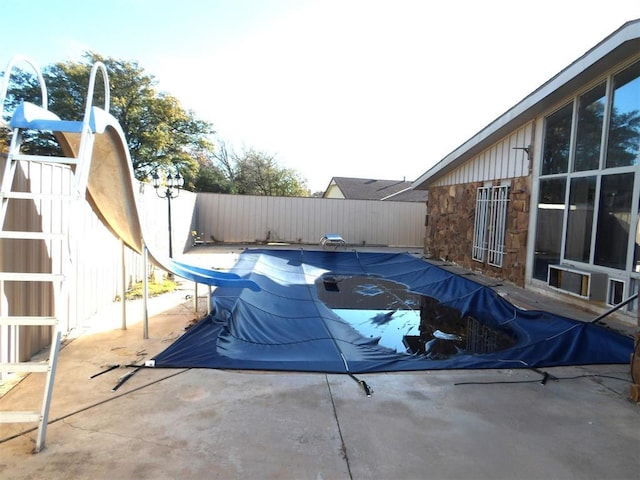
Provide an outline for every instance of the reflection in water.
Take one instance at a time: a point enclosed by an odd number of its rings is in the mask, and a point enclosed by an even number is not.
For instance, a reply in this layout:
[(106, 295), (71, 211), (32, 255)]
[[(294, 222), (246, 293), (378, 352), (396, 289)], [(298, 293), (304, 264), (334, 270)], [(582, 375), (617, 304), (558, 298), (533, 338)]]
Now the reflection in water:
[(361, 335), (370, 338), (379, 338), (379, 344), (385, 347), (393, 349), (399, 352), (404, 352), (408, 349), (403, 340), (405, 336), (414, 336), (419, 335), (420, 312), (415, 310), (393, 310), (389, 311), (379, 310), (355, 309), (333, 309), (336, 314), (360, 332)]
[(408, 291), (406, 285), (381, 278), (365, 276), (327, 275), (316, 282), (319, 298), (340, 317), (347, 322), (362, 335), (369, 338), (377, 338), (380, 345), (402, 353), (423, 355), (431, 359), (444, 359), (460, 353), (487, 353), (507, 349), (515, 343), (514, 335), (508, 330), (498, 330), (483, 324), (470, 316), (461, 316), (459, 311), (441, 304), (434, 298)]

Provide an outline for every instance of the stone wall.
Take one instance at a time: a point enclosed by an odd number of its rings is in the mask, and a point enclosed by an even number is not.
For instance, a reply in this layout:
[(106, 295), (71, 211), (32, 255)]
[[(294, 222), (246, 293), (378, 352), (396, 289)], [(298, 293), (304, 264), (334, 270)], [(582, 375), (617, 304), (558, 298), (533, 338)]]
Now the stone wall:
[[(524, 287), (525, 275), (527, 235), (529, 218), (530, 192), (528, 179), (524, 177), (510, 179), (509, 198), (507, 214), (507, 228), (505, 238), (505, 247), (506, 253), (502, 269), (472, 259), (472, 253), (477, 189), (485, 184), (481, 182), (429, 188), (427, 209), (428, 215), (428, 223), (425, 236), (425, 254), (430, 257), (442, 259), (456, 264), (472, 271), (478, 271), (486, 275), (511, 282)], [(493, 185), (500, 185), (499, 180)]]

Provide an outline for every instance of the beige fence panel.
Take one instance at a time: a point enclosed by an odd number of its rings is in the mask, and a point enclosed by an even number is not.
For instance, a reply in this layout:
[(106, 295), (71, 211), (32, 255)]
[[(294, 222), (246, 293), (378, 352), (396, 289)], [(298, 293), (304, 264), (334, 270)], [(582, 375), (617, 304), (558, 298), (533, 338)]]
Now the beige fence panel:
[(205, 241), (214, 241), (228, 243), (279, 242), (290, 243), (315, 244), (326, 233), (339, 233), (350, 245), (374, 245), (408, 247), (423, 247), (426, 205), (418, 202), (371, 201), (296, 197), (271, 197), (200, 193), (197, 197), (194, 227)]
[[(146, 242), (150, 251), (159, 256), (169, 257), (168, 204), (169, 200), (158, 197), (152, 185), (145, 183), (137, 183), (138, 203), (145, 242)], [(181, 190), (177, 198), (171, 199), (171, 214), (173, 254), (177, 257), (193, 243), (193, 238), (191, 234), (196, 200), (196, 194)]]
[[(74, 214), (74, 232), (67, 245), (61, 246), (60, 240), (28, 240), (0, 239), (0, 265), (4, 271), (25, 272), (44, 272), (54, 270), (61, 271), (62, 260), (71, 254), (71, 270), (75, 275), (68, 318), (64, 319), (60, 328), (64, 331), (87, 325), (91, 317), (116, 299), (122, 289), (121, 261), (122, 249), (119, 241), (108, 231), (94, 214), (87, 203), (82, 203)], [(45, 198), (36, 200), (10, 200), (4, 226), (6, 230), (31, 231), (56, 231), (57, 227), (63, 224), (62, 217), (72, 213), (58, 201)], [(4, 290), (0, 292), (3, 310), (12, 315), (46, 315), (52, 313), (53, 296), (51, 286), (37, 282), (5, 283)], [(61, 165), (23, 162), (15, 173), (14, 191), (31, 191), (37, 193), (69, 193), (71, 188), (71, 173), (66, 166)], [(50, 342), (50, 328), (36, 327), (0, 327), (0, 361), (25, 361)], [(144, 273), (141, 257), (125, 247), (125, 266), (128, 283), (142, 280)], [(0, 172), (4, 171), (5, 156), (0, 155)]]

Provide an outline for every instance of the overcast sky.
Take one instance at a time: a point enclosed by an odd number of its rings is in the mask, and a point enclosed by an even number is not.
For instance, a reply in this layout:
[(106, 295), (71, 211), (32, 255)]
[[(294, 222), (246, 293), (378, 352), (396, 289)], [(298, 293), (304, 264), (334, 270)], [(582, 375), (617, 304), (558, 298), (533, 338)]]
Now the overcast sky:
[(461, 144), (629, 20), (640, 18), (640, 0), (542, 0), (523, 2), (502, 0), (429, 2), (421, 0), (111, 0), (107, 3), (76, 0), (32, 0), (2, 4), (0, 35), (0, 71), (14, 54), (25, 54), (42, 66), (62, 60), (79, 60), (86, 49), (121, 60), (134, 60), (158, 81), (157, 88), (176, 96), (183, 106), (214, 125), (219, 137), (237, 152), (250, 147), (275, 156), (281, 166), (295, 169), (306, 179), (312, 192), (324, 190), (333, 176), (414, 180)]

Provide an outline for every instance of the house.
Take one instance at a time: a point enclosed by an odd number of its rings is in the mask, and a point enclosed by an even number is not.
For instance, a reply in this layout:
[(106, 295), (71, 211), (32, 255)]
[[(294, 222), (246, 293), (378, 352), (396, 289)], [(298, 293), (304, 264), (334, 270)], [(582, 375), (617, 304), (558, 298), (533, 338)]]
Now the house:
[(426, 192), (412, 189), (412, 182), (404, 180), (382, 180), (361, 178), (339, 177), (333, 177), (323, 195), (323, 198), (338, 198), (356, 200), (381, 200), (411, 202), (426, 202)]
[[(427, 255), (456, 263), (465, 268), (509, 281), (526, 288), (536, 288), (600, 310), (621, 302), (637, 292), (640, 282), (640, 25), (639, 19), (626, 23), (436, 164), (413, 182), (413, 189), (428, 191), (425, 249)], [(634, 305), (625, 308), (637, 311)]]

